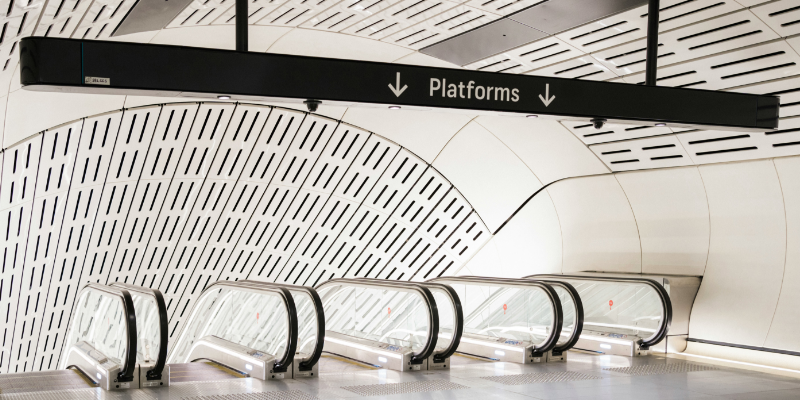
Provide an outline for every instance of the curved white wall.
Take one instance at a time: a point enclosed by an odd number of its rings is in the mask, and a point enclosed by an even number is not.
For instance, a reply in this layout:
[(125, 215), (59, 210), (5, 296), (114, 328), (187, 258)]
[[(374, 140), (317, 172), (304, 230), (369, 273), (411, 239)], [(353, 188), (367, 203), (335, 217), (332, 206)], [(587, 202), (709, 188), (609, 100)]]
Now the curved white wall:
[(764, 345), (765, 347), (800, 350), (800, 310), (800, 267), (800, 157), (774, 159), (774, 163), (780, 180), (786, 214), (786, 257), (785, 270), (777, 308)]
[(615, 176), (626, 194), (635, 216), (641, 240), (642, 254), (642, 273), (665, 273), (691, 275), (702, 275), (705, 268), (708, 251), (709, 225), (708, 206), (700, 173), (695, 167), (680, 168), (620, 173)]
[(641, 273), (641, 250), (637, 225), (625, 194), (613, 175), (570, 179), (558, 182), (547, 189), (553, 199), (561, 223), (563, 242), (563, 272), (594, 271), (607, 271), (637, 273)]
[(690, 337), (714, 341), (795, 351), (800, 351), (800, 235), (800, 157), (795, 157), (622, 173), (568, 179), (552, 184), (521, 209), (463, 269), (462, 273), (511, 276), (558, 272), (597, 271), (704, 276), (691, 316)]
[(690, 336), (695, 338), (759, 346), (763, 346), (777, 303), (784, 271), (786, 243), (785, 215), (780, 185), (775, 167), (771, 160), (702, 166), (700, 170), (705, 184), (711, 217), (711, 227), (709, 256), (704, 279), (696, 299), (690, 324)]

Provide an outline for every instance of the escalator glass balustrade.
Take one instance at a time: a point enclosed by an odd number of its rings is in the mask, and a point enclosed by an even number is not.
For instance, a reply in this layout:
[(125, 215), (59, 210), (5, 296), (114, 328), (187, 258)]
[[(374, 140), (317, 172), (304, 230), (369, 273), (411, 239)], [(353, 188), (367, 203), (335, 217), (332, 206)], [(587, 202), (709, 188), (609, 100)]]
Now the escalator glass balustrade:
[(324, 337), (324, 320), (321, 302), (313, 288), (252, 281), (229, 282), (220, 280), (205, 289), (191, 311), (186, 323), (175, 341), (168, 358), (170, 364), (183, 364), (201, 361), (207, 361), (262, 380), (307, 377), (317, 376), (316, 365), (322, 351), (322, 341)]
[(651, 279), (595, 276), (559, 275), (532, 275), (527, 279), (557, 281), (569, 284), (577, 290), (584, 307), (584, 328), (575, 348), (594, 352), (632, 356), (647, 354), (648, 350), (666, 338), (672, 318), (672, 306), (669, 295), (662, 285)]
[(73, 310), (60, 362), (60, 369), (74, 368), (105, 390), (130, 389), (139, 388), (139, 369), (137, 363), (137, 325), (133, 296), (125, 289), (98, 284), (87, 284), (80, 291)]
[(137, 346), (136, 351), (136, 362), (139, 367), (139, 387), (169, 386), (169, 368), (166, 364), (168, 337), (168, 331), (167, 310), (163, 295), (159, 290), (133, 285), (121, 283), (112, 283), (111, 287), (127, 291), (130, 295), (133, 302), (137, 322), (136, 327)]
[(430, 289), (418, 284), (381, 280), (353, 279), (334, 279), (318, 285), (317, 290), (323, 302), (326, 328), (325, 339), (325, 352), (378, 368), (386, 368), (401, 371), (413, 371), (426, 370), (428, 358), (436, 352), (439, 335), (439, 313), (436, 300)]
[(475, 277), (444, 277), (430, 280), (429, 282), (445, 284), (453, 288), (460, 299), (463, 308), (464, 320), (464, 327), (458, 350), (459, 354), (495, 361), (507, 361), (519, 363), (545, 362), (549, 353), (559, 344), (564, 322), (564, 313), (558, 293), (549, 285), (544, 283), (514, 279)]
[[(449, 369), (451, 356), (457, 351), (463, 331), (464, 319), (460, 299), (453, 288), (447, 285), (437, 283), (421, 282), (393, 281), (393, 285), (404, 285), (409, 287), (422, 286), (428, 289), (433, 296), (438, 312), (439, 321), (437, 326), (439, 327), (435, 350), (425, 363), (428, 370), (437, 369)], [(387, 281), (377, 279), (359, 278), (359, 281), (382, 283)], [(422, 307), (424, 303), (419, 301), (416, 307)]]

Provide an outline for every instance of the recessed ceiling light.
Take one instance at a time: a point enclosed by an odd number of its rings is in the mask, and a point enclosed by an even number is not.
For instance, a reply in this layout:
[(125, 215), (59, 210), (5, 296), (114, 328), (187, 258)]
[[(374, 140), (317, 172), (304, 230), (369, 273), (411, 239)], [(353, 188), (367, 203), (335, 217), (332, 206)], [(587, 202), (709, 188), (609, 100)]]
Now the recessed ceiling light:
[(655, 126), (660, 127), (666, 126), (666, 123), (659, 123), (655, 124)]
[(393, 110), (397, 110), (402, 108), (399, 106), (389, 106), (388, 108)]
[(530, 114), (532, 115), (527, 115), (526, 118), (538, 118), (538, 115), (536, 115)]
[(222, 100), (228, 100), (232, 98), (229, 96), (221, 95), (216, 97), (219, 99)]

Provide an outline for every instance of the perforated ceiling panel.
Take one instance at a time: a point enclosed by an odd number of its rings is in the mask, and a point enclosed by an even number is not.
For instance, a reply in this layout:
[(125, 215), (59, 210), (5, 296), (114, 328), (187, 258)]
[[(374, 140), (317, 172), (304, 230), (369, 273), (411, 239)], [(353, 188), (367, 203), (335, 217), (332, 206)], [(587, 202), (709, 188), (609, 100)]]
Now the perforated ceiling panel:
[(95, 116), (54, 128), (31, 137), (3, 151), (0, 181), (0, 224), (4, 235), (0, 306), (5, 312), (1, 372), (17, 372), (53, 369), (57, 366), (76, 294), (86, 282), (125, 282), (161, 289), (168, 303), (171, 336), (181, 329), (183, 319), (202, 290), (217, 280), (251, 279), (313, 285), (335, 277), (380, 277), (405, 280), (444, 274), (453, 263), (461, 265), (488, 239), (486, 228), (463, 197), (451, 184), (428, 164), (389, 140), (345, 123), (292, 110), (241, 104), (187, 103), (141, 107)]
[[(614, 171), (679, 166), (800, 154), (800, 142), (796, 137), (795, 116), (800, 115), (800, 58), (797, 39), (790, 36), (800, 33), (800, 0), (755, 1), (672, 0), (661, 3), (660, 23), (658, 85), (667, 86), (778, 95), (781, 99), (779, 130), (775, 132), (751, 133), (716, 131), (695, 131), (652, 124), (637, 126), (607, 125), (595, 130), (588, 121), (562, 121), (563, 125), (587, 145)], [(488, 71), (642, 84), (644, 80), (646, 22), (647, 8), (640, 7), (472, 63), (464, 68)]]

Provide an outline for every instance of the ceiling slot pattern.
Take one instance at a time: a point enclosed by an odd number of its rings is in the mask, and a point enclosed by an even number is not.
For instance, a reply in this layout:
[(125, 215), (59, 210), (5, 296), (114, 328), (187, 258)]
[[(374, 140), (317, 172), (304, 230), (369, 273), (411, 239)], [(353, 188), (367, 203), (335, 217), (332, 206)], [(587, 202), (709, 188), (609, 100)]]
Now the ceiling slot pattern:
[(39, 23), (36, 28), (35, 35), (38, 36), (68, 38), (72, 36), (92, 2), (84, 0), (57, 0), (47, 2)]
[(137, 0), (93, 0), (83, 15), (82, 19), (71, 36), (72, 38), (87, 39), (104, 39), (110, 37), (113, 32), (130, 10), (137, 2)]
[(311, 17), (300, 26), (305, 28), (338, 32), (366, 18), (377, 15), (399, 1), (397, 0), (347, 0), (339, 2), (323, 11)]
[(457, 3), (444, 0), (401, 0), (377, 15), (368, 17), (360, 21), (341, 31), (341, 32), (372, 39), (381, 40), (387, 38), (396, 33), (402, 30), (455, 7)]
[(778, 1), (770, 2), (752, 8), (751, 11), (778, 34), (782, 37), (787, 37), (800, 33), (800, 1), (796, 0), (782, 0)]
[(486, 24), (498, 18), (499, 16), (477, 9), (462, 5), (445, 11), (421, 22), (401, 30), (383, 39), (383, 41), (404, 46), (415, 49), (420, 49), (449, 37), (454, 36)]
[(468, 69), (490, 72), (520, 73), (529, 71), (540, 68), (584, 55), (585, 53), (567, 44), (561, 40), (555, 37), (549, 37), (543, 39), (465, 66)]
[(690, 131), (647, 138), (591, 145), (590, 149), (613, 171), (622, 171), (715, 163), (787, 156), (800, 154), (800, 117), (782, 118), (780, 129), (770, 132)]
[(464, 3), (466, 5), (483, 10), (487, 12), (504, 16), (546, 1), (547, 0), (470, 0)]
[[(757, 46), (731, 51), (693, 61), (663, 67), (658, 70), (658, 78), (660, 86), (688, 87), (715, 90), (725, 90), (768, 80), (800, 74), (800, 57), (785, 41), (779, 40)], [(625, 76), (624, 80), (629, 83), (638, 83), (643, 82), (644, 78), (643, 72), (631, 75)]]
[[(556, 37), (585, 52), (593, 52), (645, 37), (647, 29), (647, 5), (593, 22), (557, 35)], [(743, 8), (740, 4), (730, 0), (672, 0), (661, 2), (659, 31), (662, 32), (728, 13)]]

